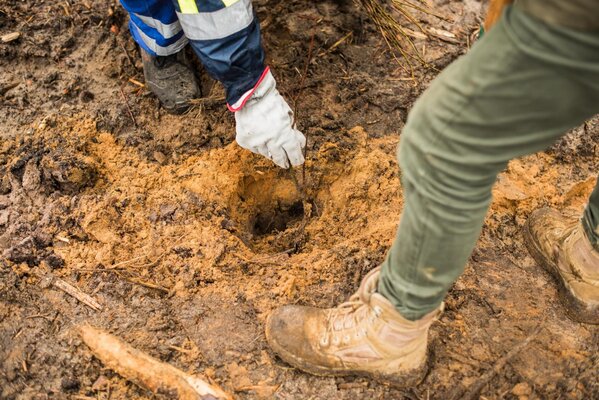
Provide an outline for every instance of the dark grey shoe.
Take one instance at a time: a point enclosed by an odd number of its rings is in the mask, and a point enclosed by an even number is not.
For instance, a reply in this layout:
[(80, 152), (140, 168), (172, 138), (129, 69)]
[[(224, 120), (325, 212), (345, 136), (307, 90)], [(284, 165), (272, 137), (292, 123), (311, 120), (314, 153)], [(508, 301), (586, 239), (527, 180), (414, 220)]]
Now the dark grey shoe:
[(167, 56), (153, 56), (142, 50), (142, 57), (145, 82), (147, 86), (158, 98), (163, 107), (170, 113), (177, 114), (185, 112), (191, 105), (190, 100), (200, 95), (200, 91), (193, 72), (187, 62), (185, 56), (185, 51), (184, 49), (175, 54)]

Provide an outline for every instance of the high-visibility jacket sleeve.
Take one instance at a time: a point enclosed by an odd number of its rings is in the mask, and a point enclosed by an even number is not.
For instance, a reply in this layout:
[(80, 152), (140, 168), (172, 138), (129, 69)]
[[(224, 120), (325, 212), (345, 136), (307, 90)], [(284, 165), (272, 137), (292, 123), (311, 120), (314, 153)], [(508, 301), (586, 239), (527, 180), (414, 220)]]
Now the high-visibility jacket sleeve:
[(178, 19), (189, 42), (210, 75), (224, 85), (226, 92), (226, 97), (229, 108), (233, 110), (231, 106), (236, 104), (242, 107), (244, 94), (251, 92), (259, 82), (266, 69), (264, 62), (264, 53), (261, 43), (259, 24), (252, 8), (251, 0), (174, 0)]

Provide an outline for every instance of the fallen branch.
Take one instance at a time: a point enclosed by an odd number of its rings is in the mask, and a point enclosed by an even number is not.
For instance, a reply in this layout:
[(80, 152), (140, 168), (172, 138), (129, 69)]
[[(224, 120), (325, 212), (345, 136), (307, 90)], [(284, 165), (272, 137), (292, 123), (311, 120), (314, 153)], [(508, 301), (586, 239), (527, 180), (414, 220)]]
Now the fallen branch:
[(538, 335), (542, 327), (542, 323), (534, 329), (534, 331), (524, 340), (515, 346), (503, 356), (497, 360), (493, 367), (480, 376), (480, 378), (470, 386), (464, 394), (454, 397), (462, 400), (473, 400), (479, 398), (479, 394), (483, 387), (489, 383), (501, 370), (510, 360), (528, 346), (533, 339)]
[(145, 86), (145, 84), (133, 78), (129, 78), (128, 80), (129, 82), (142, 88), (146, 87)]
[(21, 36), (21, 33), (19, 32), (11, 32), (13, 33), (6, 34), (0, 37), (0, 41), (3, 43), (7, 43), (13, 41), (17, 39)]
[[(312, 60), (312, 55), (315, 39), (315, 33), (312, 33), (309, 45), (306, 62), (304, 68), (303, 74), (301, 75), (299, 87), (298, 91), (294, 97), (293, 102), (293, 119), (292, 125), (294, 129), (297, 129), (298, 110), (298, 106), (309, 70), (309, 67)], [(292, 167), (290, 165), (289, 171), (293, 180), (301, 195), (303, 200), (305, 201), (306, 171), (306, 162), (302, 166), (302, 185), (300, 186), (295, 175)], [(309, 137), (307, 130), (304, 134), (306, 141), (303, 151), (304, 160), (307, 160), (307, 153)]]
[(137, 278), (124, 276), (119, 271), (115, 271), (118, 275), (123, 277), (126, 280), (132, 283), (152, 289), (158, 290), (163, 292), (165, 293), (169, 293), (170, 289), (164, 287), (154, 283), (145, 281)]
[(52, 277), (52, 284), (57, 288), (65, 292), (91, 308), (97, 311), (102, 310), (102, 305), (93, 298), (80, 290), (76, 287), (57, 277)]
[(96, 356), (108, 367), (127, 379), (146, 389), (150, 390), (155, 394), (168, 394), (170, 398), (176, 398), (180, 400), (232, 400), (231, 396), (219, 388), (209, 384), (197, 377), (188, 374), (166, 363), (160, 361), (140, 351), (125, 343), (116, 337), (106, 332), (88, 325), (77, 328), (83, 340)]

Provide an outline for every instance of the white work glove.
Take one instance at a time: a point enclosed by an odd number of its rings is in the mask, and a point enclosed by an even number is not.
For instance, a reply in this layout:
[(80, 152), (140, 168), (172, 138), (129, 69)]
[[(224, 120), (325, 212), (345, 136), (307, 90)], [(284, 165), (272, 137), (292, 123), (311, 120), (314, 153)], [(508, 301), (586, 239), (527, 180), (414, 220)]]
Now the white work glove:
[(303, 149), (307, 143), (303, 134), (292, 127), (293, 119), (293, 113), (288, 105), (276, 88), (276, 82), (269, 70), (240, 111), (235, 111), (236, 127), (236, 141), (241, 147), (266, 157), (282, 168), (289, 168), (290, 164), (295, 167), (304, 163)]

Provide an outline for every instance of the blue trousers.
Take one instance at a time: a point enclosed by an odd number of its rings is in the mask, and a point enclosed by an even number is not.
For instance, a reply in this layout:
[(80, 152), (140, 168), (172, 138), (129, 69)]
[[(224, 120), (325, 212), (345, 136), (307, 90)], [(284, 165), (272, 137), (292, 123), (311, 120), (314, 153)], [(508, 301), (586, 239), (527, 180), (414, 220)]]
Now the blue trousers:
[(128, 11), (130, 18), (129, 26), (132, 36), (142, 49), (153, 56), (165, 56), (177, 53), (190, 43), (196, 53), (211, 76), (225, 85), (228, 104), (234, 104), (245, 93), (255, 86), (265, 69), (264, 54), (261, 43), (259, 25), (253, 11), (251, 0), (121, 0), (123, 7)]

